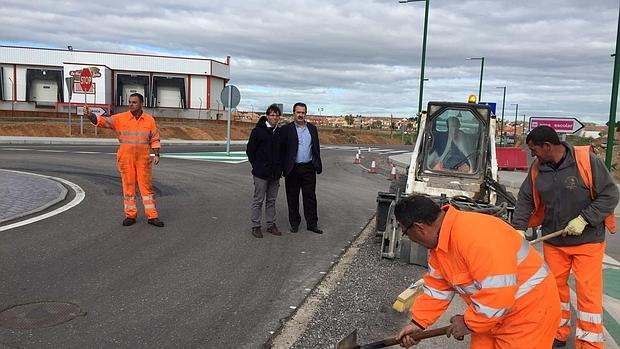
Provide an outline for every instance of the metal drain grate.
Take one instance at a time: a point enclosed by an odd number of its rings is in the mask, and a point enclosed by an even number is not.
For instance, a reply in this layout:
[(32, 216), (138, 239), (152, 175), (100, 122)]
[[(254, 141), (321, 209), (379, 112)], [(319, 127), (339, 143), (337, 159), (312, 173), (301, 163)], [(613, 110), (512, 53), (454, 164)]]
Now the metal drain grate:
[(31, 303), (21, 304), (9, 307), (0, 312), (0, 327), (11, 329), (32, 329), (50, 327), (69, 321), (78, 316), (83, 316), (87, 314), (81, 311), (80, 307), (74, 303), (52, 302), (35, 302)]

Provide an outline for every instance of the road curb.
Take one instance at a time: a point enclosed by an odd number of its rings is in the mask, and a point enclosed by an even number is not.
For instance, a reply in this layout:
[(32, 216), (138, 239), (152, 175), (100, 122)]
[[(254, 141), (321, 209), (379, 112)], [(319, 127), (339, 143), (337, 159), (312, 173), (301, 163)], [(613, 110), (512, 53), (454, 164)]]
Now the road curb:
[[(35, 208), (17, 212), (5, 218), (0, 219), (0, 224), (4, 225), (8, 222), (12, 222), (21, 218), (41, 212), (62, 201), (67, 197), (68, 191), (66, 187), (61, 183), (50, 177), (34, 173), (10, 170), (0, 169), (0, 171), (9, 172), (9, 175), (16, 176), (20, 176), (23, 178), (30, 177), (28, 178), (36, 177), (45, 178), (45, 185), (58, 188), (58, 195), (44, 202), (41, 202), (40, 205)], [(25, 180), (23, 187), (25, 188), (29, 187), (34, 183), (33, 181)], [(26, 188), (21, 192), (27, 192)]]

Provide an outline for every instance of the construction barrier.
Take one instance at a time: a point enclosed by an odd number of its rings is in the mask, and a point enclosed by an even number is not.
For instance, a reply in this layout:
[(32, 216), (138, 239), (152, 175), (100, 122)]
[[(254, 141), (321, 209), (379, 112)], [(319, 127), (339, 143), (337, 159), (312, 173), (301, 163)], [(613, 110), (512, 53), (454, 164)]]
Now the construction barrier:
[(359, 154), (355, 154), (355, 157), (354, 164), (359, 164), (361, 163)]
[(525, 150), (519, 147), (497, 147), (496, 150), (496, 156), (499, 170), (527, 170), (528, 168), (527, 154)]
[(372, 160), (371, 165), (368, 171), (370, 173), (377, 173), (376, 166), (376, 161), (374, 160)]
[(396, 168), (394, 164), (390, 165), (392, 166), (390, 176), (389, 175), (388, 180), (393, 181), (395, 181), (397, 178)]

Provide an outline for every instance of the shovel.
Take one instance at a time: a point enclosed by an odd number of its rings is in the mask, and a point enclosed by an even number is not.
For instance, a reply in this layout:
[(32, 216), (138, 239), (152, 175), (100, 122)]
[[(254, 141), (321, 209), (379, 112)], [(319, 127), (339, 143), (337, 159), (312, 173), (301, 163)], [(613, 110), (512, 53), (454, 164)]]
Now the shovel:
[[(357, 344), (357, 330), (355, 330), (347, 336), (336, 344), (336, 349), (369, 349), (382, 348), (392, 346), (398, 344), (396, 337), (392, 337), (388, 338), (378, 341), (362, 345)], [(450, 326), (447, 326), (439, 328), (433, 329), (415, 333), (410, 336), (417, 340), (434, 337), (446, 334)]]

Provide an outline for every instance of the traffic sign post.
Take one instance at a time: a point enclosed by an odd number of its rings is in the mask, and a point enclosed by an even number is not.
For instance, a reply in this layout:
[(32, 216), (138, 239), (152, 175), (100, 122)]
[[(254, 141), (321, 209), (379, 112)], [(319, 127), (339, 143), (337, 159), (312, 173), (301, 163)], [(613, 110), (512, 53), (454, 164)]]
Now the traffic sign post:
[(230, 154), (230, 143), (231, 121), (231, 109), (235, 107), (239, 104), (240, 100), (240, 93), (237, 87), (233, 85), (227, 85), (222, 91), (220, 95), (220, 99), (222, 100), (223, 104), (227, 106), (227, 135), (226, 152), (228, 157)]
[(556, 132), (560, 133), (573, 134), (581, 130), (584, 126), (577, 118), (546, 117), (531, 117), (529, 120), (529, 129), (531, 130), (536, 127), (545, 125), (553, 128)]

